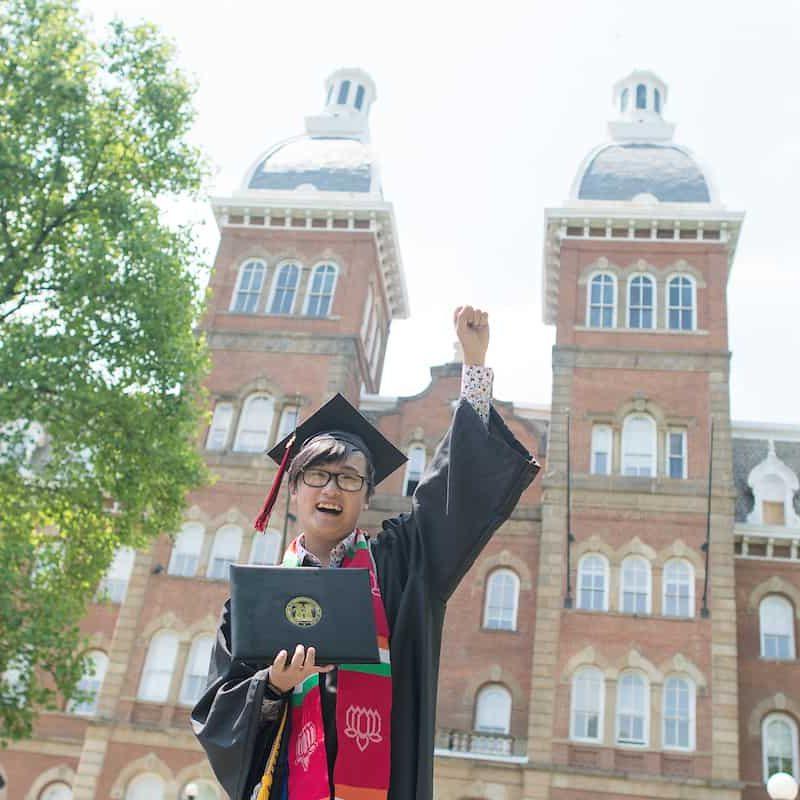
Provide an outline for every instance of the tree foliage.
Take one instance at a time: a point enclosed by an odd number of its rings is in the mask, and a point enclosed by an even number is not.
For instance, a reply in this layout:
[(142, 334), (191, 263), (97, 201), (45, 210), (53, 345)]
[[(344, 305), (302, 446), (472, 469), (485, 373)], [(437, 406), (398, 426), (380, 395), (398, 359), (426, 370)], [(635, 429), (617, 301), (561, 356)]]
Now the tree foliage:
[(189, 229), (165, 225), (159, 204), (166, 199), (198, 197), (206, 174), (203, 160), (186, 139), (193, 120), (192, 87), (176, 66), (173, 48), (152, 25), (112, 23), (105, 38), (96, 41), (73, 0), (0, 0), (0, 265), (0, 675), (0, 738), (29, 736), (35, 714), (70, 697), (85, 665), (79, 623), (117, 546), (142, 546), (159, 533), (178, 528), (186, 492), (206, 478), (194, 443), (202, 412), (201, 381), (207, 365), (204, 344), (192, 333), (200, 302), (196, 279), (201, 259)]

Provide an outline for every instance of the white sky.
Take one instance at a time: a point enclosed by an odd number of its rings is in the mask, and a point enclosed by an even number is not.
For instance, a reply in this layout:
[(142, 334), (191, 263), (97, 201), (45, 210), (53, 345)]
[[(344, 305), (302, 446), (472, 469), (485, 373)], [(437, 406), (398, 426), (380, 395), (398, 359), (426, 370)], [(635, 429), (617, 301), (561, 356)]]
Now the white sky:
[[(430, 366), (450, 360), (452, 353), (451, 309), (464, 301), (490, 310), (496, 397), (519, 402), (550, 403), (552, 328), (542, 325), (541, 294), (543, 208), (563, 204), (582, 157), (605, 138), (613, 83), (635, 68), (652, 69), (670, 85), (664, 117), (677, 123), (675, 141), (690, 147), (710, 170), (728, 209), (747, 211), (728, 294), (732, 352), (732, 411), (734, 419), (798, 423), (800, 328), (797, 197), (800, 186), (800, 5), (790, 0), (679, 0), (668, 3), (633, 0), (471, 4), (450, 2), (323, 0), (221, 3), (82, 0), (99, 25), (116, 14), (129, 21), (149, 19), (177, 41), (180, 63), (198, 81), (196, 139), (215, 167), (214, 194), (232, 192), (256, 157), (277, 140), (303, 132), (303, 116), (322, 110), (324, 77), (339, 66), (361, 66), (374, 77), (379, 95), (370, 115), (373, 144), (380, 155), (385, 198), (394, 204), (411, 305), (411, 319), (393, 323), (381, 394), (414, 395), (427, 385)], [(219, 238), (209, 209), (194, 209), (211, 262)]]

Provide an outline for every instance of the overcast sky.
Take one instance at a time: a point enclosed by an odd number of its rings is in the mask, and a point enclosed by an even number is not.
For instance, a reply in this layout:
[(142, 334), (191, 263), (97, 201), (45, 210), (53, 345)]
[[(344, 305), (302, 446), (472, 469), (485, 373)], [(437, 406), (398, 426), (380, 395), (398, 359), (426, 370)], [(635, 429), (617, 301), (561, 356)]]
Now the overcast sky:
[[(380, 158), (385, 198), (394, 204), (410, 300), (411, 318), (393, 323), (381, 394), (412, 395), (427, 386), (429, 366), (452, 359), (451, 308), (463, 301), (487, 307), (493, 320), (490, 360), (496, 371), (495, 393), (500, 399), (547, 404), (550, 400), (553, 328), (542, 324), (541, 289), (543, 209), (564, 204), (580, 162), (589, 150), (606, 139), (613, 83), (636, 67), (655, 71), (670, 87), (664, 117), (677, 124), (675, 142), (689, 146), (710, 171), (726, 207), (747, 212), (728, 292), (732, 361), (732, 412), (734, 419), (800, 423), (800, 256), (797, 193), (800, 186), (800, 5), (792, 0), (659, 2), (635, 0), (469, 4), (450, 2), (236, 2), (209, 4), (171, 0), (129, 2), (82, 0), (99, 27), (114, 16), (153, 21), (177, 42), (180, 64), (196, 79), (198, 119), (193, 136), (214, 164), (214, 195), (234, 191), (254, 159), (276, 141), (303, 132), (303, 116), (322, 110), (324, 77), (339, 66), (361, 66), (373, 76), (379, 96), (371, 111), (372, 140)], [(209, 210), (200, 207), (191, 212), (212, 262), (219, 236)]]

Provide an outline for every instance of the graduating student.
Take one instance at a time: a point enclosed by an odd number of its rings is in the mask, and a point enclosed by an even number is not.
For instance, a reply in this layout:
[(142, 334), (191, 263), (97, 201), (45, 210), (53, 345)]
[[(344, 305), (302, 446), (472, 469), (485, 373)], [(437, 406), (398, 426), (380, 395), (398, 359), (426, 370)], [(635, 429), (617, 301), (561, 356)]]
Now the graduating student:
[[(233, 800), (430, 800), (432, 793), (435, 713), (442, 630), (447, 600), (496, 529), (509, 517), (521, 494), (537, 474), (538, 465), (491, 407), (492, 371), (483, 365), (489, 338), (488, 314), (468, 306), (455, 309), (455, 326), (464, 354), (461, 397), (449, 428), (414, 493), (411, 512), (383, 522), (382, 530), (370, 539), (354, 526), (376, 485), (399, 466), (405, 458), (352, 407), (329, 420), (330, 411), (311, 416), (296, 430), (296, 440), (287, 453), (289, 484), (296, 501), (300, 532), (284, 557), (284, 566), (370, 569), (373, 606), (362, 611), (374, 615), (382, 663), (365, 666), (317, 666), (313, 648), (278, 653), (269, 669), (256, 669), (231, 656), (230, 601), (226, 602), (212, 656), (207, 690), (191, 712), (192, 725), (221, 784)], [(269, 454), (280, 462), (284, 441)], [(322, 408), (341, 407), (342, 397)]]

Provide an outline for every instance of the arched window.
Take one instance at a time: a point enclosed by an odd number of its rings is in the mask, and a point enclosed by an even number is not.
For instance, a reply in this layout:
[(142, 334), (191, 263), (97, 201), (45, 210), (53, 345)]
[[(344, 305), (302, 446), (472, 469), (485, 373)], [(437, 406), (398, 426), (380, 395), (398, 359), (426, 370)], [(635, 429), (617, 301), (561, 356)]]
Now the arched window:
[(672, 559), (664, 565), (662, 582), (663, 586), (662, 613), (666, 616), (689, 618), (694, 616), (694, 571), (690, 562), (682, 559)]
[(357, 110), (361, 110), (362, 109), (365, 93), (364, 87), (360, 83), (357, 87), (356, 96), (354, 105)]
[(254, 313), (257, 308), (258, 302), (263, 284), (266, 266), (262, 261), (251, 260), (244, 263), (240, 269), (237, 285), (232, 305), (231, 311), (242, 313)]
[(202, 525), (195, 523), (185, 523), (175, 540), (168, 568), (168, 574), (191, 577), (196, 574), (203, 542), (204, 532)]
[(68, 707), (70, 713), (89, 716), (96, 713), (98, 701), (108, 664), (108, 658), (106, 654), (100, 651), (93, 651), (88, 654), (90, 662), (90, 669), (86, 672), (77, 685), (77, 691), (90, 695), (86, 700), (76, 701), (71, 701)]
[(135, 550), (128, 547), (122, 547), (117, 550), (106, 574), (98, 587), (98, 598), (105, 598), (116, 604), (121, 604), (124, 600), (135, 557)]
[(622, 90), (620, 98), (620, 106), (622, 113), (626, 112), (628, 108), (629, 98), (629, 90), (626, 88)]
[(761, 657), (776, 660), (791, 660), (795, 658), (794, 623), (794, 610), (792, 604), (784, 597), (777, 595), (770, 595), (762, 599), (759, 608), (759, 614), (761, 638)]
[(587, 554), (581, 558), (578, 568), (578, 607), (583, 610), (608, 611), (608, 562), (606, 558), (598, 554)]
[(570, 736), (573, 740), (599, 742), (603, 739), (604, 685), (604, 677), (602, 672), (594, 667), (584, 667), (575, 673), (572, 681), (571, 704), (571, 719)]
[(766, 716), (762, 724), (762, 742), (764, 779), (765, 783), (774, 773), (783, 772), (791, 775), (796, 779), (800, 779), (800, 773), (798, 769), (798, 731), (796, 721), (787, 715), (775, 713)]
[(656, 473), (656, 427), (655, 422), (649, 415), (641, 414), (631, 414), (624, 420), (622, 432), (622, 474), (629, 476), (647, 476), (654, 477)]
[(206, 444), (206, 449), (212, 451), (219, 451), (224, 449), (227, 443), (230, 425), (233, 414), (233, 404), (229, 402), (218, 402), (215, 407), (211, 424), (209, 428)]
[(610, 474), (611, 470), (612, 460), (613, 435), (611, 426), (605, 425), (594, 425), (592, 429), (591, 456), (591, 473), (605, 475)]
[(73, 796), (72, 788), (67, 784), (60, 781), (56, 783), (52, 783), (45, 788), (39, 796), (39, 800), (72, 800)]
[(693, 681), (684, 677), (670, 677), (664, 682), (663, 697), (663, 747), (672, 749), (693, 750), (695, 746), (695, 687)]
[(201, 636), (193, 641), (187, 660), (180, 697), (180, 702), (185, 705), (194, 705), (201, 697), (205, 689), (208, 675), (212, 649), (214, 642), (214, 636)]
[(616, 281), (613, 275), (606, 273), (601, 273), (593, 276), (589, 284), (588, 311), (588, 317), (587, 324), (593, 328), (613, 328), (616, 324)]
[(337, 99), (337, 104), (342, 105), (346, 104), (351, 83), (350, 80), (344, 80), (340, 85), (339, 91)]
[(161, 631), (154, 636), (149, 646), (138, 692), (138, 698), (143, 701), (163, 703), (167, 700), (178, 650), (178, 638), (176, 634), (170, 631)]
[(330, 313), (337, 275), (337, 267), (332, 264), (323, 264), (316, 266), (310, 279), (305, 311), (306, 315), (317, 317), (325, 317)]
[(475, 719), (474, 732), (484, 735), (473, 735), (471, 742), (471, 748), (473, 752), (496, 754), (504, 755), (510, 753), (510, 741), (506, 739), (497, 739), (492, 737), (503, 736), (508, 736), (510, 727), (512, 700), (511, 695), (507, 688), (500, 684), (490, 684), (481, 688), (476, 699)]
[(638, 275), (631, 278), (628, 285), (628, 327), (634, 329), (652, 329), (655, 325), (654, 319), (655, 297), (655, 283), (651, 276), (643, 275)]
[(695, 285), (693, 280), (686, 276), (680, 275), (669, 279), (667, 286), (667, 320), (668, 328), (672, 330), (695, 330)]
[(649, 562), (640, 556), (630, 556), (623, 560), (621, 567), (620, 598), (620, 609), (623, 613), (640, 614), (651, 614), (651, 574)]
[(274, 278), (269, 307), (269, 314), (292, 314), (296, 293), (300, 272), (299, 266), (294, 263), (288, 263), (279, 267)]
[(262, 534), (256, 533), (253, 538), (249, 561), (250, 564), (273, 565), (278, 563), (281, 538), (281, 534), (276, 530), (268, 529)]
[(230, 525), (225, 525), (216, 532), (208, 566), (207, 577), (219, 580), (228, 580), (228, 567), (238, 560), (241, 546), (242, 530), (238, 526)]
[(409, 448), (404, 483), (403, 496), (412, 496), (423, 475), (426, 462), (426, 450), (424, 444), (412, 444)]
[(639, 84), (636, 88), (636, 109), (646, 109), (647, 105), (647, 90), (645, 84)]
[(294, 431), (297, 425), (299, 410), (298, 406), (287, 406), (282, 409), (276, 441), (279, 442)]
[(661, 113), (661, 95), (659, 90), (655, 88), (654, 93), (654, 109), (656, 113)]
[(274, 413), (274, 401), (270, 396), (258, 394), (249, 396), (245, 404), (239, 421), (234, 450), (240, 452), (263, 452), (268, 444)]
[(649, 684), (643, 675), (633, 672), (627, 672), (622, 674), (618, 682), (617, 694), (616, 740), (618, 744), (644, 746), (648, 745), (649, 711)]
[(520, 582), (518, 577), (511, 569), (496, 569), (487, 577), (483, 627), (487, 629), (502, 630), (516, 630), (517, 626), (518, 603)]
[(137, 776), (129, 785), (125, 794), (125, 800), (165, 800), (165, 787), (163, 779), (159, 776), (151, 774)]

